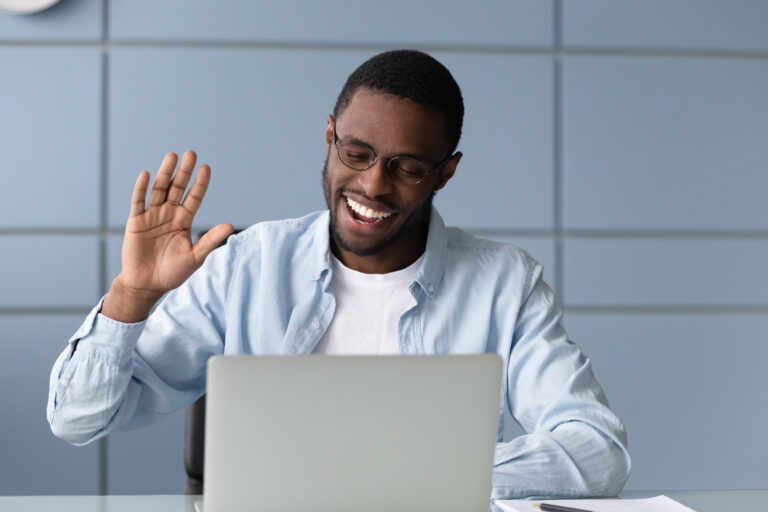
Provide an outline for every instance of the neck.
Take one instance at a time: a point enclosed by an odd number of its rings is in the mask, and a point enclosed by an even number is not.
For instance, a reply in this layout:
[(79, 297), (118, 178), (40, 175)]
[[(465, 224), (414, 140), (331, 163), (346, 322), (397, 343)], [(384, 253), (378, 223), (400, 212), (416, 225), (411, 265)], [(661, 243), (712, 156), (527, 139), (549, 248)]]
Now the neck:
[(374, 254), (361, 256), (341, 248), (331, 239), (331, 249), (336, 257), (347, 267), (362, 273), (375, 274), (385, 274), (406, 268), (414, 262), (425, 252), (428, 230), (426, 224), (420, 224), (399, 240)]

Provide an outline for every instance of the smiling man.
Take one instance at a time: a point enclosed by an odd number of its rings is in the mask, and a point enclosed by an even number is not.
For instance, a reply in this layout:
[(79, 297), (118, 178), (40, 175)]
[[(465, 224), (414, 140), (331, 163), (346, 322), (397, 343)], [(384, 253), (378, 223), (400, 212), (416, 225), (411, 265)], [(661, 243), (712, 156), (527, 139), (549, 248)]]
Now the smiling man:
[[(447, 140), (445, 115), (439, 110), (392, 93), (383, 93), (352, 81), (343, 90), (334, 114), (338, 120), (329, 115), (325, 138), (332, 164), (330, 172), (328, 159), (322, 172), (326, 201), (330, 210), (331, 233), (337, 256), (346, 266), (368, 273), (382, 274), (404, 268), (424, 252), (433, 195), (452, 177), (462, 153), (451, 155), (459, 140)], [(461, 102), (461, 97), (457, 88), (454, 101)]]
[(47, 417), (55, 434), (72, 443), (84, 444), (114, 431), (139, 427), (194, 401), (205, 391), (205, 363), (213, 354), (382, 354), (497, 353), (504, 361), (503, 405), (528, 433), (510, 441), (499, 440), (495, 454), (492, 497), (615, 495), (627, 480), (630, 465), (624, 427), (608, 405), (585, 357), (560, 325), (561, 313), (542, 277), (542, 267), (517, 247), (476, 238), (458, 229), (445, 227), (431, 200), (453, 177), (461, 158), (458, 148), (464, 110), (460, 89), (446, 68), (425, 53), (404, 50), (383, 53), (362, 64), (347, 80), (325, 129), (326, 161), (322, 175), (328, 210), (296, 219), (260, 223), (229, 239), (225, 247), (212, 251), (233, 231), (230, 224), (219, 224), (194, 245), (190, 238), (191, 223), (209, 185), (210, 169), (203, 164), (185, 197), (197, 157), (187, 151), (176, 172), (177, 156), (166, 155), (146, 200), (150, 177), (144, 170), (136, 182), (123, 246), (122, 269), (107, 294), (72, 337), (52, 370)]

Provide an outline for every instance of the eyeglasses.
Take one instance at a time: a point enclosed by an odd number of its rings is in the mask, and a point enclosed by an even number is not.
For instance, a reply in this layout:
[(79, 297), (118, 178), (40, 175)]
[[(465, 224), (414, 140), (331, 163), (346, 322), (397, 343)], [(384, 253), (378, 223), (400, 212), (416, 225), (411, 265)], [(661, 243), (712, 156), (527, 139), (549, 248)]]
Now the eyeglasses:
[(450, 154), (433, 167), (417, 159), (407, 156), (397, 156), (389, 158), (381, 157), (369, 146), (354, 142), (342, 142), (337, 138), (334, 120), (333, 125), (333, 143), (337, 150), (339, 158), (347, 167), (359, 171), (364, 171), (370, 168), (380, 159), (384, 162), (386, 168), (392, 179), (408, 185), (415, 185), (420, 183), (432, 173), (442, 168), (450, 158)]

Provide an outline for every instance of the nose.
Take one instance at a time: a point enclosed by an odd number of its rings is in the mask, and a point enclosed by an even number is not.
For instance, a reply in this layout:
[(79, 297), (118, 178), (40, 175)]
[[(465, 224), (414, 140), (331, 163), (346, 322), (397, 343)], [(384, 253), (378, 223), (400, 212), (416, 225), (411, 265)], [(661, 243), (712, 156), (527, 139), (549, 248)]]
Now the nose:
[(364, 171), (360, 171), (357, 180), (363, 190), (368, 197), (373, 198), (389, 194), (393, 191), (394, 187), (393, 181), (386, 167), (386, 161), (380, 158), (378, 158), (374, 165)]

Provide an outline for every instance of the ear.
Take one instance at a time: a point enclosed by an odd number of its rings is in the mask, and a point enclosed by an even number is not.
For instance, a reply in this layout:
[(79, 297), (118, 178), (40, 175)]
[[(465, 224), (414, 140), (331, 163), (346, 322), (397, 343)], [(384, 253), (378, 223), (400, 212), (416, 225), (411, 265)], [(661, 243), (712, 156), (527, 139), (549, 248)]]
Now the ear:
[(437, 184), (435, 190), (439, 190), (443, 188), (446, 184), (453, 176), (456, 170), (458, 164), (463, 155), (461, 152), (456, 152), (446, 163), (441, 171), (439, 179)]
[(333, 141), (333, 122), (334, 120), (332, 115), (328, 115), (327, 120), (327, 125), (325, 133), (326, 155), (327, 157), (329, 153), (331, 145)]

